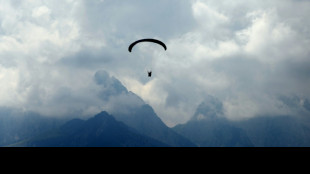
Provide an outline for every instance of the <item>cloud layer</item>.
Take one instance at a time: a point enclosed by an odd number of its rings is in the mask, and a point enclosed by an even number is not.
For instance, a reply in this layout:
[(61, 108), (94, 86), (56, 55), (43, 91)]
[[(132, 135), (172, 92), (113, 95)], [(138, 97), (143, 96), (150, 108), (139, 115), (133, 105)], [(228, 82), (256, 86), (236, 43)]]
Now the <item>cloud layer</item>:
[[(299, 115), (301, 111), (284, 103), (281, 97), (293, 98), (297, 97), (302, 105), (310, 96), (310, 56), (310, 21), (309, 16), (310, 2), (305, 0), (277, 0), (269, 2), (237, 0), (233, 1), (224, 0), (220, 2), (213, 0), (160, 0), (156, 1), (146, 0), (123, 1), (119, 0), (96, 0), (92, 1), (82, 0), (74, 1), (70, 0), (62, 1), (57, 0), (40, 2), (32, 0), (18, 0), (10, 1), (0, 0), (0, 105), (39, 112), (44, 115), (91, 114), (109, 105), (109, 109), (120, 102), (104, 102), (101, 81), (95, 78), (109, 76), (99, 70), (104, 69), (111, 75), (118, 79), (131, 91), (135, 93), (152, 106), (160, 117), (169, 125), (185, 122), (194, 114), (196, 107), (210, 95), (214, 96), (223, 102), (224, 115), (231, 119), (243, 119), (265, 114), (272, 115), (284, 114)], [(140, 44), (131, 54), (127, 50), (128, 45), (135, 40), (148, 37), (160, 39), (166, 43), (169, 50), (165, 51), (151, 44)], [(124, 101), (123, 104), (130, 104), (131, 98), (121, 97), (115, 101)], [(153, 69), (154, 77), (149, 79), (146, 73), (147, 69)]]

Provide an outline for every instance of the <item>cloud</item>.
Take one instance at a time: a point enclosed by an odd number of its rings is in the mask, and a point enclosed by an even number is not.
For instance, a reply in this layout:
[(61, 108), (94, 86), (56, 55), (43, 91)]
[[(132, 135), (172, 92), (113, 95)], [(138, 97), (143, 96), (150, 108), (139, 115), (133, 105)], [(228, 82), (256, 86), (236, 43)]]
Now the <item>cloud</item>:
[[(163, 120), (171, 125), (186, 122), (194, 113), (198, 105), (209, 95), (214, 96), (223, 102), (224, 114), (231, 119), (241, 119), (254, 117), (263, 114), (291, 114), (299, 112), (289, 107), (283, 107), (283, 102), (278, 96), (297, 97), (306, 101), (310, 98), (309, 83), (309, 56), (310, 36), (309, 1), (285, 0), (277, 0), (268, 2), (237, 0), (233, 2), (226, 0), (220, 2), (213, 0), (172, 0), (146, 1), (96, 0), (92, 1), (82, 0), (73, 1), (69, 0), (63, 1), (57, 0), (40, 2), (29, 0), (18, 0), (10, 1), (0, 0), (0, 106), (14, 107), (37, 111), (46, 115), (87, 114), (106, 108), (116, 111), (115, 106), (138, 105), (142, 102), (127, 91), (137, 93), (146, 103), (150, 104)], [(149, 44), (141, 44), (132, 54), (127, 51), (128, 45), (135, 40), (148, 37), (153, 37), (164, 41), (168, 48), (167, 52)], [(146, 69), (152, 69), (155, 77), (147, 78)], [(116, 79), (123, 83), (127, 90), (123, 89)], [(99, 70), (104, 69), (106, 73)]]
[(214, 32), (214, 28), (221, 27), (219, 26), (224, 25), (229, 22), (229, 18), (223, 14), (212, 8), (211, 8), (206, 4), (200, 1), (198, 1), (192, 5), (193, 15), (194, 17), (203, 28), (212, 32), (213, 30)]
[[(310, 75), (307, 71), (309, 52), (307, 48), (309, 44), (309, 37), (305, 31), (309, 24), (295, 22), (299, 15), (308, 13), (305, 9), (296, 16), (297, 10), (289, 10), (289, 6), (300, 7), (304, 2), (285, 1), (284, 5), (277, 2), (267, 4), (239, 1), (235, 4), (215, 3), (211, 1), (195, 1), (192, 6), (196, 22), (200, 24), (195, 30), (186, 33), (182, 36), (170, 41), (174, 55), (169, 55), (170, 62), (166, 61), (165, 66), (169, 67), (167, 72), (171, 70), (177, 74), (170, 75), (171, 83), (165, 86), (165, 91), (169, 91), (165, 105), (168, 106), (172, 103), (187, 103), (181, 107), (192, 107), (195, 100), (203, 101), (203, 96), (210, 94), (218, 97), (224, 102), (225, 114), (229, 119), (244, 119), (254, 117), (258, 115), (274, 115), (285, 114), (294, 115), (297, 110), (280, 108), (277, 96), (282, 95), (290, 96), (294, 94), (302, 97), (309, 98), (308, 90), (304, 88), (309, 84), (309, 79), (302, 78)], [(245, 7), (240, 13), (235, 13), (230, 9)], [(290, 11), (293, 16), (282, 17), (286, 9)], [(180, 96), (186, 98), (183, 102)], [(299, 71), (295, 66), (300, 67)]]

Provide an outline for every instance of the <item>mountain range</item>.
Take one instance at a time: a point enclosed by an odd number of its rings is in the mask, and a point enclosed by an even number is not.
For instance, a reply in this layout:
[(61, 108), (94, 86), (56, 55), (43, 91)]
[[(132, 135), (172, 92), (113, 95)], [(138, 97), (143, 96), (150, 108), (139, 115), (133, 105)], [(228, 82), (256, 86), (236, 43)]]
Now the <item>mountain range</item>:
[(0, 146), (68, 146), (72, 147), (87, 146), (121, 146), (130, 147), (135, 146), (142, 147), (146, 146), (185, 147), (194, 147), (196, 145), (186, 138), (180, 135), (165, 125), (163, 121), (157, 116), (152, 107), (145, 103), (140, 97), (126, 89), (121, 82), (104, 71), (97, 71), (94, 76), (94, 80), (102, 89), (98, 95), (110, 110), (107, 112), (103, 111), (95, 116), (90, 116), (87, 120), (79, 119), (64, 119), (49, 117), (45, 117), (33, 112), (26, 113), (7, 108), (0, 108)]
[[(310, 118), (308, 113), (309, 109), (309, 104), (308, 100), (303, 100), (304, 113), (301, 117), (286, 115), (262, 115), (246, 120), (234, 121), (228, 120), (225, 115), (222, 102), (215, 97), (209, 96), (199, 105), (191, 118), (187, 123), (177, 125), (173, 128), (167, 127), (164, 123), (157, 115), (151, 106), (147, 104), (137, 95), (129, 91), (122, 85), (120, 81), (104, 72), (95, 73), (95, 81), (104, 88), (99, 95), (109, 107), (109, 111), (103, 111), (86, 119), (76, 118), (72, 119), (67, 118), (47, 117), (34, 112), (25, 112), (16, 109), (0, 107), (0, 146), (27, 147), (198, 147), (306, 147), (310, 146)], [(293, 107), (299, 107), (300, 100), (297, 98), (282, 97), (283, 102)]]
[(286, 115), (265, 115), (259, 116), (249, 119), (237, 121), (229, 121), (223, 114), (223, 105), (219, 100), (211, 96), (208, 96), (208, 100), (200, 104), (197, 109), (191, 120), (190, 120), (185, 124), (175, 126), (173, 129), (178, 133), (189, 139), (197, 145), (203, 147), (310, 147), (310, 119), (309, 115), (304, 115), (299, 117)]

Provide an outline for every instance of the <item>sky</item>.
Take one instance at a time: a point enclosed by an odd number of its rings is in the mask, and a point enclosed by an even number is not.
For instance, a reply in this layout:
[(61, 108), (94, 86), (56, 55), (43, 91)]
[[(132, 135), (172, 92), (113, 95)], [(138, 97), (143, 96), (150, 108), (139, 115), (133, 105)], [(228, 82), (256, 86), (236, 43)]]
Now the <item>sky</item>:
[[(0, 107), (8, 107), (28, 111), (34, 111), (47, 116), (62, 116), (75, 114), (81, 116), (93, 115), (103, 110), (111, 110), (128, 105), (146, 103), (152, 106), (157, 114), (166, 124), (171, 126), (188, 121), (193, 115), (199, 104), (212, 96), (220, 100), (223, 104), (224, 115), (229, 119), (238, 120), (250, 118), (261, 115), (299, 115), (307, 111), (301, 107), (310, 97), (310, 0), (220, 0), (50, 0), (39, 1), (33, 0), (0, 0)], [(160, 46), (148, 43), (138, 44), (131, 53), (127, 52), (129, 44), (141, 38), (155, 38), (164, 42), (168, 48), (165, 52)], [(137, 99), (134, 95), (120, 95), (108, 100), (103, 97), (106, 93), (110, 96), (125, 89), (120, 89), (122, 85), (142, 99)], [(153, 78), (147, 78), (147, 70), (153, 70)], [(122, 84), (115, 87), (116, 79)], [(295, 102), (295, 105), (288, 104), (288, 100)]]

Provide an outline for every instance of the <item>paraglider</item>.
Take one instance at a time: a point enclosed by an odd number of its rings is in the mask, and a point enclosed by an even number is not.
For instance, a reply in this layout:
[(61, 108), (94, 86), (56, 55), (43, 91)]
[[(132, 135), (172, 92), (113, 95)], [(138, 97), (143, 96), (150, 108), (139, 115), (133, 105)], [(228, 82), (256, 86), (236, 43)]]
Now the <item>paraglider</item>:
[[(144, 39), (138, 40), (134, 42), (131, 44), (130, 45), (128, 48), (128, 51), (131, 52), (133, 51), (131, 50), (135, 47), (134, 46), (142, 42), (150, 42), (155, 43), (160, 45), (165, 49), (163, 50), (167, 50), (167, 46), (161, 41), (160, 40), (152, 39), (148, 38), (150, 39)], [(148, 77), (151, 77), (152, 75), (152, 71), (148, 71)]]
[(134, 42), (129, 46), (128, 51), (131, 52), (132, 52), (133, 47), (137, 44), (143, 42), (151, 42), (161, 45), (166, 51), (167, 49), (167, 48), (165, 44), (161, 41), (154, 39), (140, 39), (142, 40), (138, 40)]

